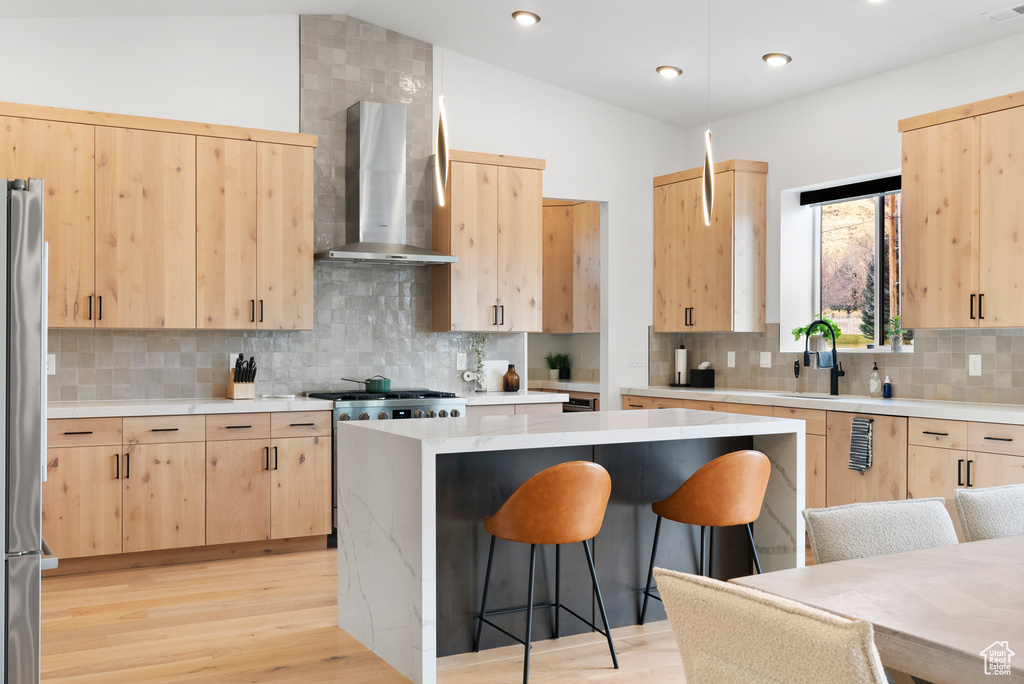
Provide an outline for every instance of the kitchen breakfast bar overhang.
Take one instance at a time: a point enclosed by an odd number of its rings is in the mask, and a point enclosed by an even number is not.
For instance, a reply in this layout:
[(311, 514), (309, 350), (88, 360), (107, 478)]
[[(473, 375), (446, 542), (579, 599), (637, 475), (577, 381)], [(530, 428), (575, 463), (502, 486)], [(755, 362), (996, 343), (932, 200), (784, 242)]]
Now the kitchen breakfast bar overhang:
[[(442, 421), (418, 420), (339, 423), (336, 442), (338, 477), (338, 625), (416, 683), (436, 682), (436, 657), (471, 650), (489, 540), (482, 524), (526, 478), (553, 464), (572, 460), (593, 460), (604, 466), (612, 476), (612, 493), (602, 530), (593, 542), (595, 561), (612, 628), (638, 622), (640, 593), (646, 579), (655, 519), (649, 504), (670, 494), (701, 465), (729, 451), (751, 447), (767, 454), (773, 466), (760, 517), (753, 525), (755, 541), (764, 572), (804, 565), (804, 526), (800, 511), (804, 506), (805, 423), (797, 420), (676, 409), (480, 417)], [(525, 605), (529, 546), (498, 541), (488, 603), (496, 608)], [(586, 616), (594, 616), (591, 583), (581, 549), (562, 549), (561, 602)], [(715, 530), (713, 572), (717, 578), (751, 574), (745, 527)], [(662, 531), (657, 565), (696, 572), (697, 531), (674, 523)], [(537, 569), (537, 602), (550, 601), (554, 582), (554, 550), (540, 546)], [(551, 636), (547, 609), (534, 615), (534, 641)], [(524, 613), (513, 613), (502, 626), (517, 635), (525, 629)], [(589, 629), (563, 614), (561, 635)], [(482, 648), (509, 644), (494, 629)], [(665, 619), (659, 603), (647, 619)]]

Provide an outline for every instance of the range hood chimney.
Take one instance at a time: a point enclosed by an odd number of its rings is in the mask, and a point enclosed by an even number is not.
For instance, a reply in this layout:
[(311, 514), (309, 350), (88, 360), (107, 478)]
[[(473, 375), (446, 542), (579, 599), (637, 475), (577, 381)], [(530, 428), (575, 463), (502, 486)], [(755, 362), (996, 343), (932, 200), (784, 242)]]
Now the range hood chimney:
[(344, 263), (370, 263), (412, 265), (430, 265), (456, 262), (458, 258), (406, 244), (406, 112), (404, 106), (362, 101), (351, 106), (347, 112), (346, 183), (346, 220), (347, 244), (315, 255), (315, 259)]

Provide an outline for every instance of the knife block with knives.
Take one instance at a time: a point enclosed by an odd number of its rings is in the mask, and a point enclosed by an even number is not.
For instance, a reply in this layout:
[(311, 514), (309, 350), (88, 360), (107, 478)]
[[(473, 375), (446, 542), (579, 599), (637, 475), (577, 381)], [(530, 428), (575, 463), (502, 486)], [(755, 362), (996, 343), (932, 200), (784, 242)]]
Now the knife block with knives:
[(230, 374), (227, 389), (227, 399), (255, 399), (255, 381), (256, 369), (254, 356), (245, 362), (243, 353), (239, 355), (234, 367), (230, 369)]

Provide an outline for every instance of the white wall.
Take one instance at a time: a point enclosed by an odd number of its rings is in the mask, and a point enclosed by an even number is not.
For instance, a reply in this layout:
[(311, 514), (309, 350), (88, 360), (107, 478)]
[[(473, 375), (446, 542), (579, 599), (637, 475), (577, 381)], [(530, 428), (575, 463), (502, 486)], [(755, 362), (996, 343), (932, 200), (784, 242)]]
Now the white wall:
[(441, 78), (439, 51), (435, 46), (434, 83), (444, 87), (451, 148), (545, 159), (544, 196), (607, 202), (607, 222), (602, 222), (601, 245), (602, 273), (601, 387), (604, 406), (618, 406), (621, 386), (647, 386), (647, 367), (631, 368), (626, 365), (629, 352), (648, 353), (647, 329), (652, 321), (653, 207), (652, 177), (686, 168), (683, 162), (683, 131), (596, 100), (445, 50)]
[[(767, 321), (780, 322), (783, 301), (790, 309), (802, 283), (789, 283), (780, 290), (780, 274), (791, 272), (787, 265), (808, 257), (783, 247), (787, 239), (785, 225), (780, 232), (780, 219), (785, 203), (787, 217), (798, 212), (790, 200), (780, 201), (784, 190), (879, 174), (901, 168), (901, 138), (896, 125), (900, 119), (1018, 91), (1024, 90), (1024, 71), (1016, 67), (1024, 54), (1024, 34), (895, 70), (727, 119), (712, 122), (715, 159), (744, 158), (768, 162)], [(703, 126), (687, 131), (688, 167), (702, 164)], [(795, 326), (782, 323), (783, 332)]]
[(117, 17), (57, 19), (0, 19), (0, 97), (2, 101), (222, 124), (295, 132), (299, 130), (299, 71), (298, 16), (258, 16), (204, 17)]

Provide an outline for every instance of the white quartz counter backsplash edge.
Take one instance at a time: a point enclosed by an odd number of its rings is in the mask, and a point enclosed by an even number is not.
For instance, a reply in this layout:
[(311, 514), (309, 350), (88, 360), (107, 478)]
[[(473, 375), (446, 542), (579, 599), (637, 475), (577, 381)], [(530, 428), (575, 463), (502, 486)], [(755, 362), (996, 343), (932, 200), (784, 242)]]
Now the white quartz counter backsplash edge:
[(702, 389), (683, 389), (656, 386), (652, 387), (626, 387), (621, 389), (621, 394), (648, 397), (766, 405), (784, 407), (937, 419), (999, 423), (1024, 425), (1024, 405), (992, 404), (892, 398), (884, 399), (842, 394), (833, 398), (817, 393), (809, 393), (805, 396), (794, 396), (790, 393), (730, 388)]
[(185, 415), (332, 410), (333, 402), (327, 400), (313, 399), (302, 396), (291, 398), (261, 398), (246, 400), (235, 400), (223, 398), (120, 401), (52, 402), (47, 405), (47, 419), (79, 418), (126, 417), (160, 415)]

